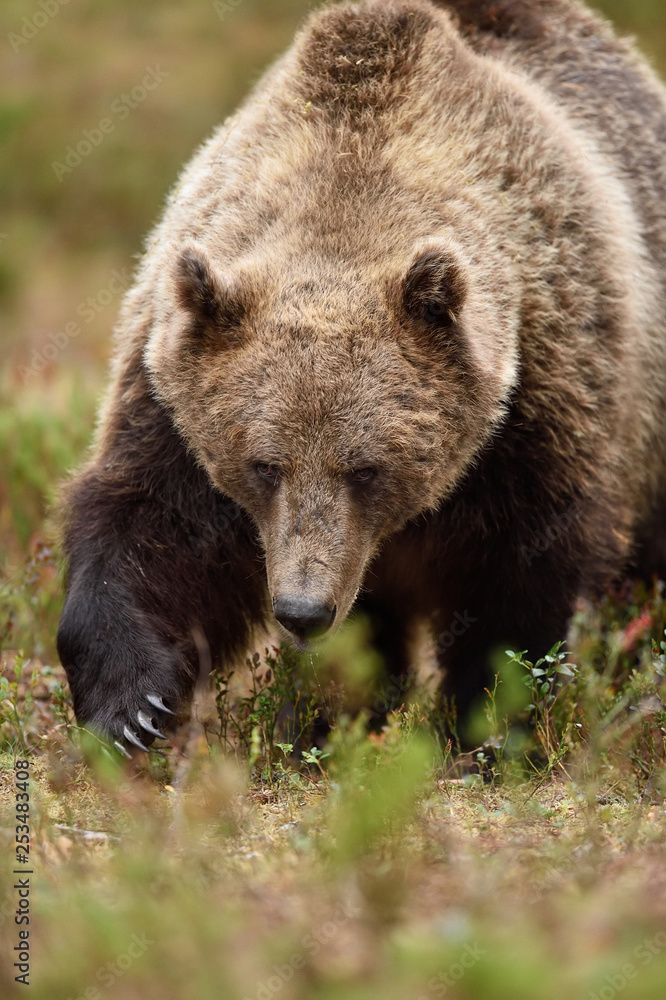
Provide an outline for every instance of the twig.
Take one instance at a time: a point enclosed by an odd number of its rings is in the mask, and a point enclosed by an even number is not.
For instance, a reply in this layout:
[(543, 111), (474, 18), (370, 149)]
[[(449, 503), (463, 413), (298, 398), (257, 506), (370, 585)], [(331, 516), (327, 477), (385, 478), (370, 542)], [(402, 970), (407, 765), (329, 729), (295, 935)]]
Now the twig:
[(59, 830), (75, 834), (82, 837), (85, 841), (106, 841), (108, 840), (120, 842), (121, 838), (104, 832), (100, 832), (85, 830), (62, 824), (57, 823), (53, 826)]

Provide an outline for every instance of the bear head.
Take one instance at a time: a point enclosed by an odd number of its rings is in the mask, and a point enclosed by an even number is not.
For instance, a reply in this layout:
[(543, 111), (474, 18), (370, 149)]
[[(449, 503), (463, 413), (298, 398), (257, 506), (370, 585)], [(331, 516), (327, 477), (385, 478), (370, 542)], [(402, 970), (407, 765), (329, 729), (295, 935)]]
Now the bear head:
[(271, 267), (272, 255), (259, 254), (224, 270), (215, 266), (204, 247), (190, 242), (178, 256), (173, 276), (176, 305), (154, 334), (145, 353), (153, 384), (187, 443), (217, 488), (242, 506), (255, 521), (266, 555), (268, 585), (275, 615), (299, 641), (342, 621), (352, 607), (368, 565), (383, 541), (420, 513), (435, 508), (455, 487), (501, 421), (516, 374), (499, 355), (492, 328), (502, 322), (489, 314), (488, 295), (475, 289), (474, 268), (449, 235), (421, 240), (404, 260), (388, 266), (382, 279), (330, 258), (291, 259), (288, 274)]

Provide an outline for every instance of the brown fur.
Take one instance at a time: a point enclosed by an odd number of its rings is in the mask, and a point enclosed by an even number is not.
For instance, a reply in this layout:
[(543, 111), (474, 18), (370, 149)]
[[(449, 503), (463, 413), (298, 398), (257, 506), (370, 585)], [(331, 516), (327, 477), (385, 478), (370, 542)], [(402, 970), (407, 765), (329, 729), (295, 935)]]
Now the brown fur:
[(69, 587), (59, 640), (79, 716), (118, 737), (154, 691), (175, 706), (190, 694), (197, 667), (196, 635), (203, 635), (218, 665), (232, 661), (280, 594), (294, 594), (319, 602), (343, 621), (360, 591), (391, 673), (408, 669), (408, 634), (418, 617), (447, 637), (456, 614), (474, 622), (438, 647), (447, 690), (465, 711), (486, 680), (487, 652), (499, 641), (541, 652), (563, 635), (577, 593), (594, 593), (632, 562), (644, 572), (666, 572), (666, 405), (662, 388), (666, 374), (666, 93), (641, 59), (600, 20), (570, 0), (442, 3), (370, 0), (317, 13), (239, 112), (199, 152), (180, 180), (123, 308), (112, 382), (91, 461), (70, 487), (66, 504)]

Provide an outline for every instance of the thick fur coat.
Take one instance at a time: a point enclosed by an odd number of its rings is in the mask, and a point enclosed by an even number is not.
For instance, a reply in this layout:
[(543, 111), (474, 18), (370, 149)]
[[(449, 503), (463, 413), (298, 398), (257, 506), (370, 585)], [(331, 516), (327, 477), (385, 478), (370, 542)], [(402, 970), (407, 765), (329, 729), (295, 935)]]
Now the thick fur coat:
[(153, 235), (121, 314), (112, 377), (91, 460), (67, 488), (63, 506), (70, 575), (58, 642), (79, 717), (121, 742), (147, 742), (190, 695), (201, 663), (231, 664), (273, 612), (298, 642), (344, 620), (359, 596), (391, 675), (408, 671), (410, 631), (423, 618), (432, 626), (446, 693), (464, 713), (487, 681), (488, 654), (500, 641), (541, 653), (564, 634), (577, 594), (592, 594), (627, 570), (666, 574), (666, 92), (644, 61), (603, 22), (574, 0), (505, 0), (434, 3), (423, 0), (365, 0), (317, 12), (235, 116), (213, 135), (185, 170)]

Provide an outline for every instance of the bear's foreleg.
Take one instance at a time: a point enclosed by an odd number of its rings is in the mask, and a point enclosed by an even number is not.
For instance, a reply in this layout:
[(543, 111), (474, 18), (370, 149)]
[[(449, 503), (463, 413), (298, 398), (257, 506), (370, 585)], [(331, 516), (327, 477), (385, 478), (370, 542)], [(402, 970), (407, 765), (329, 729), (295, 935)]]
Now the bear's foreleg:
[(250, 519), (231, 501), (216, 490), (187, 450), (163, 408), (139, 385), (130, 402), (113, 408), (113, 420), (103, 430), (100, 449), (93, 463), (72, 483), (65, 499), (65, 549), (68, 560), (67, 594), (58, 632), (58, 650), (70, 683), (77, 720), (123, 746), (147, 746), (191, 696), (202, 666), (228, 663), (245, 650), (253, 625), (264, 619), (266, 582), (263, 560)]

